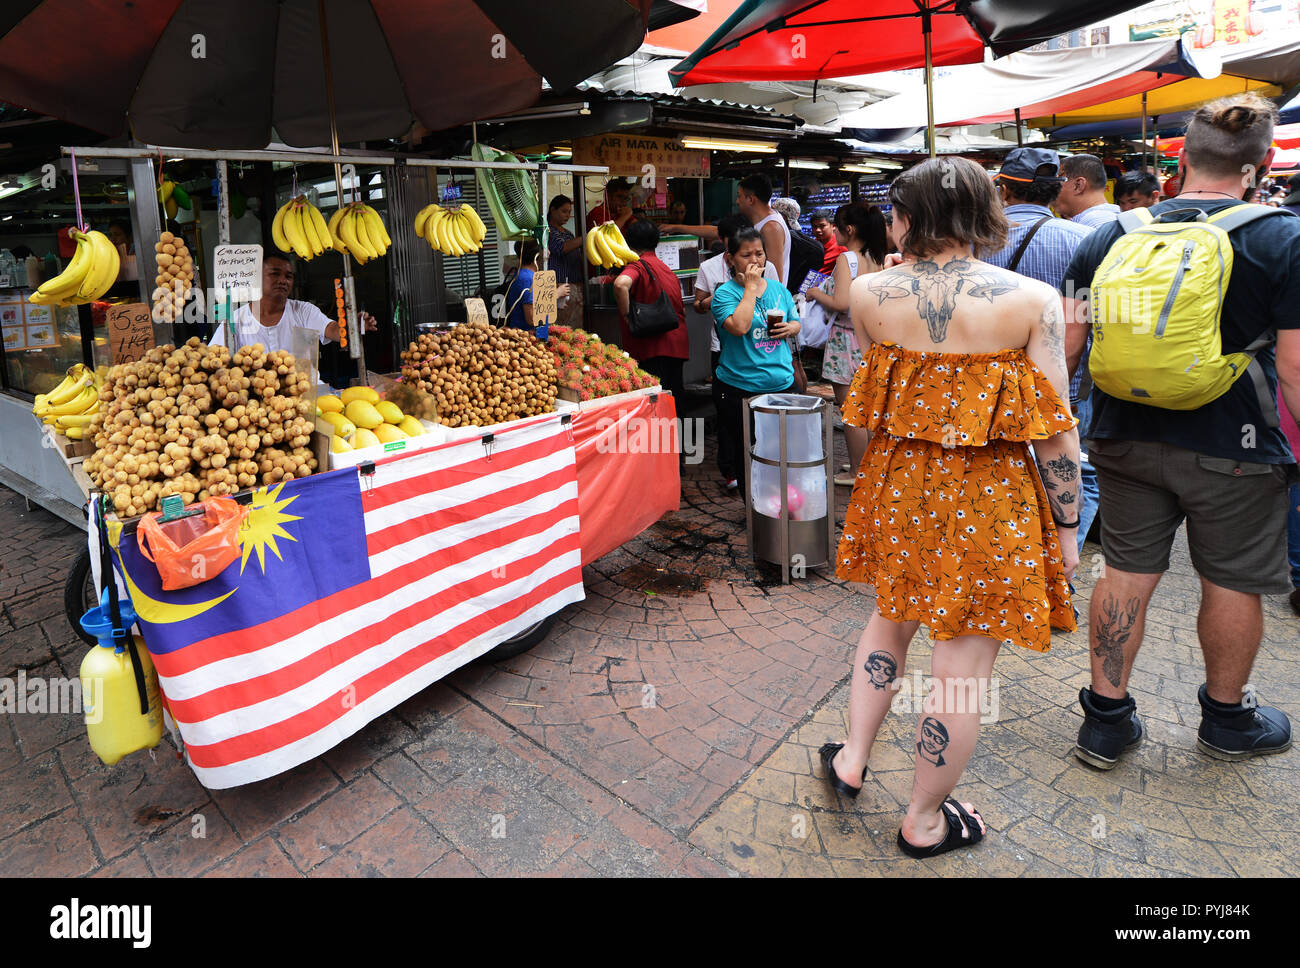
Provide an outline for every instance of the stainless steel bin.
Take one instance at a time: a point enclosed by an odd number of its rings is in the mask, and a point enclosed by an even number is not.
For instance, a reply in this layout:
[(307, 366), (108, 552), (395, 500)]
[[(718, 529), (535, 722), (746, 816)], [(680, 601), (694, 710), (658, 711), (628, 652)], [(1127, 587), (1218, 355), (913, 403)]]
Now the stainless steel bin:
[(833, 562), (836, 548), (834, 515), (833, 430), (829, 404), (818, 396), (787, 394), (766, 394), (747, 399), (743, 409), (744, 439), (746, 443), (745, 496), (748, 539), (754, 559), (781, 565), (783, 582), (789, 584), (792, 567), (799, 578), (803, 569), (824, 566)]

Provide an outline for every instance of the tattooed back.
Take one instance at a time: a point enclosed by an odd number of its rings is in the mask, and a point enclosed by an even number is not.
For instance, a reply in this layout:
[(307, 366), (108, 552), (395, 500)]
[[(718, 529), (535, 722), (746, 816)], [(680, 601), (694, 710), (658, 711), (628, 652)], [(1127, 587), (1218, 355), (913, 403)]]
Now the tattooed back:
[(907, 349), (951, 353), (989, 353), (1026, 346), (1047, 304), (1060, 300), (1049, 285), (974, 259), (967, 253), (946, 253), (905, 263), (854, 281), (851, 297), (851, 314), (860, 335), (876, 341), (895, 343)]

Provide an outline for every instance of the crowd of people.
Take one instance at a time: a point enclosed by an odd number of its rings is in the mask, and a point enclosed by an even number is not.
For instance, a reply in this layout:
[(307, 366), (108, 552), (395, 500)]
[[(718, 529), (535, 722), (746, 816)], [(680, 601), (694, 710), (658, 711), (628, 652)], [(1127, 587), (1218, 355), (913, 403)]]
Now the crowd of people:
[[(1172, 189), (1144, 170), (1122, 173), (1107, 198), (1108, 171), (1100, 158), (1027, 146), (1010, 152), (995, 177), (964, 158), (930, 159), (899, 175), (890, 187), (891, 222), (874, 206), (854, 203), (813, 220), (826, 280), (794, 300), (801, 277), (791, 264), (799, 210), (783, 212), (762, 175), (741, 181), (737, 213), (712, 226), (668, 226), (720, 241), (725, 250), (700, 265), (693, 306), (713, 316), (719, 471), (730, 489), (744, 476), (741, 408), (755, 394), (795, 391), (796, 339), (805, 327), (823, 332), (823, 368), (842, 413), (851, 471), (836, 481), (853, 487), (838, 552), (838, 576), (873, 586), (878, 603), (858, 646), (850, 691), (848, 736), (821, 749), (826, 780), (839, 795), (857, 796), (919, 624), (930, 629), (934, 687), (917, 728), (914, 791), (897, 838), (903, 853), (923, 858), (980, 842), (988, 827), (975, 805), (951, 797), (978, 740), (980, 701), (1003, 644), (1047, 652), (1053, 631), (1076, 628), (1072, 580), (1095, 519), (1105, 560), (1087, 614), (1092, 683), (1081, 690), (1076, 757), (1095, 768), (1113, 769), (1146, 735), (1128, 684), (1144, 632), (1146, 612), (1182, 525), (1201, 586), (1198, 632), (1206, 665), (1197, 747), (1218, 759), (1239, 760), (1290, 748), (1291, 723), (1280, 710), (1262, 705), (1247, 685), (1262, 633), (1262, 595), (1286, 592), (1300, 615), (1300, 497), (1295, 460), (1300, 391), (1300, 222), (1289, 216), (1300, 192), (1267, 179), (1276, 112), (1271, 103), (1249, 93), (1203, 105), (1190, 123)], [(620, 310), (673, 288), (652, 255), (659, 229), (630, 217), (625, 233), (645, 265), (624, 270), (616, 282)], [(655, 373), (677, 360), (665, 383), (680, 386), (685, 306), (676, 292), (680, 327), (645, 349)]]

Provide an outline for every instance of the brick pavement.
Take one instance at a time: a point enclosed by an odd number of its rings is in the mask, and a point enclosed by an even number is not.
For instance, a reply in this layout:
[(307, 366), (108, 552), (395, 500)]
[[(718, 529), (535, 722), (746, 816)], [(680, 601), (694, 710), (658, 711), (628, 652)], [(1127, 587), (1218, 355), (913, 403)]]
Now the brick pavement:
[[(907, 795), (914, 713), (890, 717), (877, 745), (866, 790), (854, 803), (837, 803), (828, 792), (814, 751), (843, 732), (850, 657), (874, 601), (870, 594), (817, 572), (789, 587), (747, 559), (741, 501), (723, 493), (708, 462), (687, 472), (681, 510), (583, 571), (588, 600), (564, 610), (548, 640), (516, 659), (468, 666), (408, 701), (328, 753), (280, 777), (234, 790), (204, 791), (168, 744), (105, 768), (89, 750), (79, 716), (30, 713), (0, 717), (0, 873), (109, 876), (724, 875), (1141, 874), (1295, 875), (1300, 867), (1282, 846), (1300, 784), (1296, 752), (1245, 764), (1222, 764), (1194, 752), (1195, 690), (1201, 679), (1194, 620), (1195, 584), (1183, 549), (1155, 601), (1132, 684), (1152, 738), (1130, 761), (1106, 775), (1082, 766), (1069, 754), (1079, 720), (1073, 697), (1087, 676), (1084, 634), (1057, 636), (1050, 655), (1003, 651), (998, 661), (1000, 720), (986, 728), (960, 792), (981, 806), (993, 832), (982, 847), (923, 863), (903, 859), (892, 843)], [(0, 488), (0, 531), (9, 539), (0, 557), (0, 676), (75, 676), (85, 649), (62, 617), (62, 583), (82, 538), (64, 523)], [(1300, 719), (1294, 618), (1281, 598), (1266, 602), (1266, 636), (1256, 676), (1263, 698)], [(917, 641), (914, 664), (925, 671), (929, 644)], [(1092, 582), (1085, 573), (1080, 585), (1081, 609)]]

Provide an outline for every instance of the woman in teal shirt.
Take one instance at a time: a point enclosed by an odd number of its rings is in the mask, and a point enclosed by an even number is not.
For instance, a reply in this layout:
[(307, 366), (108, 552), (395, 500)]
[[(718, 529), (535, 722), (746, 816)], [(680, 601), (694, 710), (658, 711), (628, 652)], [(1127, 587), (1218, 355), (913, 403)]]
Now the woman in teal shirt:
[[(728, 240), (727, 259), (734, 276), (715, 290), (711, 306), (720, 342), (720, 355), (715, 377), (718, 384), (718, 462), (721, 470), (743, 467), (743, 401), (755, 395), (780, 392), (795, 393), (792, 352), (788, 340), (801, 330), (794, 301), (785, 286), (762, 276), (766, 258), (761, 236), (754, 228), (741, 229)], [(768, 312), (779, 309), (784, 321), (769, 328)], [(739, 480), (727, 479), (727, 489), (737, 488)]]

